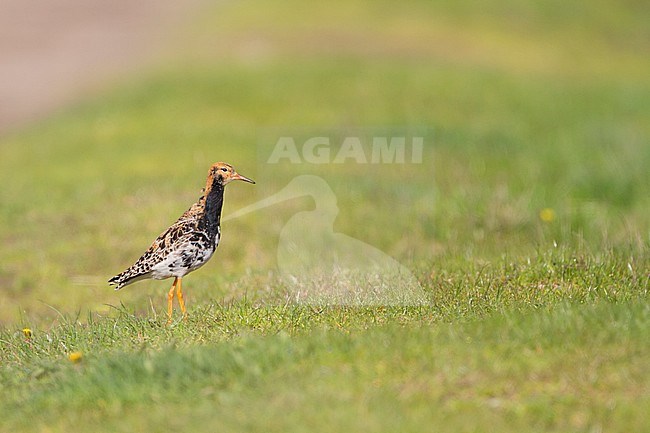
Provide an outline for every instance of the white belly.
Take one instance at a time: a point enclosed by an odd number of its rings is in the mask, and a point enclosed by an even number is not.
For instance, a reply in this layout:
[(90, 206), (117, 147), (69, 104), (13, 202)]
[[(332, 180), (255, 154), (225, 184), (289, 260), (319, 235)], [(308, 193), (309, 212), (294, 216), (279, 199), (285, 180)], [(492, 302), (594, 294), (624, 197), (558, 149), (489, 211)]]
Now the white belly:
[(171, 277), (182, 277), (204, 265), (213, 255), (215, 249), (207, 248), (199, 248), (190, 244), (187, 244), (180, 248), (177, 248), (173, 251), (163, 260), (152, 267), (152, 278), (157, 279), (163, 279)]

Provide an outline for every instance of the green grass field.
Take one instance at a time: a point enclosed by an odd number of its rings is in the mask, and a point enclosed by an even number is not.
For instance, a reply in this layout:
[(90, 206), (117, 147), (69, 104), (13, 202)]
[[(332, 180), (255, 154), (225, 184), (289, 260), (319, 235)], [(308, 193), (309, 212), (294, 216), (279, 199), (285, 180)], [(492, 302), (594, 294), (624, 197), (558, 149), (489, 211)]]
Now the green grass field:
[[(209, 7), (170, 42), (165, 59), (114, 89), (0, 140), (0, 431), (257, 431), (628, 432), (650, 430), (650, 252), (650, 29), (650, 9), (644, 2), (520, 2), (497, 0), (487, 3), (413, 1), (407, 8), (390, 1), (323, 2), (232, 2)], [(315, 207), (310, 198), (295, 199), (222, 223), (222, 241), (212, 262), (183, 280), (190, 316), (165, 327), (166, 292), (172, 281), (145, 281), (115, 293), (105, 281), (133, 262), (159, 234), (197, 199), (209, 165), (223, 159), (259, 183), (228, 185), (223, 213), (227, 215), (280, 189), (298, 174), (316, 174), (326, 180), (335, 194), (339, 211), (333, 229), (371, 245), (399, 261), (417, 277), (429, 303), (410, 307), (318, 307), (292, 302), (289, 288), (278, 276), (277, 251), (281, 230), (294, 214)], [(266, 164), (278, 136), (423, 131), (426, 143), (421, 164)], [(79, 363), (68, 357), (81, 352)]]

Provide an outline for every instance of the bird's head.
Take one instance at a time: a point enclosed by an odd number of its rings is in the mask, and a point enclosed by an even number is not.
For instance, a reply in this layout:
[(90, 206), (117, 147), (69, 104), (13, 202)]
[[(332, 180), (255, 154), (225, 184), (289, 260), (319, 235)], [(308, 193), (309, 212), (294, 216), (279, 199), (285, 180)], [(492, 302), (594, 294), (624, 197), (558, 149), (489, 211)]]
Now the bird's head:
[(235, 180), (240, 180), (254, 184), (256, 183), (248, 178), (237, 173), (233, 167), (229, 164), (222, 162), (217, 162), (211, 166), (209, 173), (209, 177), (215, 180), (221, 184), (225, 185)]

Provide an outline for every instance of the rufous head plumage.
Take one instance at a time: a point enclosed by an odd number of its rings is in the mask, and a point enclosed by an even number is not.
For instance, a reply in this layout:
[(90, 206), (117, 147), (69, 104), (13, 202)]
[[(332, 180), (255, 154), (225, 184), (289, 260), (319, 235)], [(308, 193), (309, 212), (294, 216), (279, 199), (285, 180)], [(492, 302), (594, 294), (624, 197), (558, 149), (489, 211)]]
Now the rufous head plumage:
[(255, 184), (254, 181), (236, 172), (236, 170), (229, 164), (222, 162), (215, 162), (211, 167), (209, 171), (208, 177), (216, 180), (223, 185), (225, 185), (235, 180), (241, 180), (250, 183)]

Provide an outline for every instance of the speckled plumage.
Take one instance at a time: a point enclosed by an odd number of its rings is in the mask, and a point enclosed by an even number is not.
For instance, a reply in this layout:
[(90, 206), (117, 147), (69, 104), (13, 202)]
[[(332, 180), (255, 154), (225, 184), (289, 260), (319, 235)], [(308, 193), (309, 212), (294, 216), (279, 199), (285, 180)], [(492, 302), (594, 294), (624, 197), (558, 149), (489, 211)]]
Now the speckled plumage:
[[(211, 258), (220, 240), (220, 219), (223, 202), (224, 186), (234, 180), (242, 180), (253, 183), (250, 179), (240, 175), (228, 164), (220, 162), (212, 165), (209, 171), (205, 187), (199, 200), (194, 204), (172, 225), (160, 235), (156, 239), (145, 253), (129, 268), (109, 280), (110, 284), (115, 285), (115, 291), (140, 280), (149, 278), (162, 279), (173, 277), (179, 279), (202, 266)], [(172, 291), (176, 284), (175, 280)]]
[(145, 253), (129, 268), (111, 279), (109, 283), (114, 284), (116, 290), (143, 279), (165, 279), (171, 277), (182, 277), (200, 267), (210, 259), (219, 243), (220, 237), (220, 228), (218, 224), (216, 233), (212, 234), (199, 228), (199, 218), (187, 214), (189, 209), (183, 216), (157, 238)]

